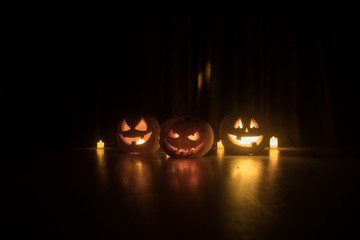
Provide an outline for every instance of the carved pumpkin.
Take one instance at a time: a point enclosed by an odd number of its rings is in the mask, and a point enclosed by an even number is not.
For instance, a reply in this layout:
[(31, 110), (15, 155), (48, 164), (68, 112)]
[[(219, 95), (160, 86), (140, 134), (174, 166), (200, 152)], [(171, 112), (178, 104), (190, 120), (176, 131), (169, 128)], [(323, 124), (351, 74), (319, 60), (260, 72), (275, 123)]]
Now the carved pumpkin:
[(199, 158), (206, 154), (211, 148), (214, 140), (214, 136), (213, 131), (211, 127), (207, 122), (191, 117), (184, 117), (179, 116), (168, 119), (161, 125), (160, 136), (160, 144), (162, 148), (166, 154), (173, 158)]
[(116, 131), (116, 136), (119, 147), (125, 152), (130, 153), (148, 153), (157, 151), (159, 147), (159, 137), (160, 127), (157, 121), (153, 115), (149, 114), (127, 114), (121, 118)]
[(220, 126), (220, 137), (225, 149), (225, 153), (236, 154), (251, 154), (256, 153), (261, 150), (265, 148), (265, 140), (266, 136), (265, 127), (258, 116), (250, 115), (243, 115), (234, 113), (226, 116), (223, 119)]

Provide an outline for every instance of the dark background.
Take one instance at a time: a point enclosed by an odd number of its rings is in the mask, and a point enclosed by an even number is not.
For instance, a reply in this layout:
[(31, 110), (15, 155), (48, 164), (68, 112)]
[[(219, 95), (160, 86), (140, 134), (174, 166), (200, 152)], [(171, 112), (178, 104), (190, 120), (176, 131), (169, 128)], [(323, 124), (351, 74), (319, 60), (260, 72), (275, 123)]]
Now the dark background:
[(4, 122), (2, 139), (16, 146), (29, 146), (54, 147), (58, 146), (93, 147), (99, 139), (105, 140), (107, 146), (116, 146), (115, 129), (121, 115), (130, 111), (147, 111), (153, 113), (160, 123), (170, 116), (189, 114), (210, 122), (218, 140), (218, 127), (223, 116), (231, 111), (256, 112), (263, 114), (271, 133), (279, 137), (281, 146), (353, 146), (357, 144), (359, 60), (358, 38), (358, 22), (354, 7), (346, 3), (331, 3), (324, 1), (257, 1), (136, 1), (114, 4), (109, 2), (95, 3), (90, 2), (52, 3), (44, 2), (28, 3), (14, 2), (9, 7), (9, 29), (2, 30), (10, 45), (1, 48), (1, 115)]

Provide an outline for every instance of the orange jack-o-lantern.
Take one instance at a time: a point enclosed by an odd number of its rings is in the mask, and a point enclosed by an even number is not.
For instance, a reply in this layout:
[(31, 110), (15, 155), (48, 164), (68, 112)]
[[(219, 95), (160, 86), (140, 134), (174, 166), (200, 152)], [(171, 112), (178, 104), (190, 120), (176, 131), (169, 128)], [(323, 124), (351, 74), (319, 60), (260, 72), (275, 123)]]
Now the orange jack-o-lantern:
[(157, 121), (153, 115), (149, 114), (127, 114), (121, 118), (116, 131), (116, 136), (119, 147), (125, 152), (130, 153), (148, 153), (157, 151), (159, 147), (159, 135), (160, 127)]
[(206, 154), (211, 148), (214, 140), (214, 136), (213, 131), (211, 127), (207, 122), (191, 117), (184, 117), (178, 116), (169, 119), (164, 122), (161, 126), (160, 135), (160, 144), (165, 153), (167, 153), (170, 157), (175, 158), (199, 158)]
[(264, 149), (265, 145), (266, 134), (265, 127), (261, 121), (261, 119), (259, 116), (251, 115), (244, 115), (233, 113), (225, 116), (221, 123), (220, 128), (220, 137), (225, 149), (225, 152), (232, 154), (249, 154), (256, 153), (261, 150)]

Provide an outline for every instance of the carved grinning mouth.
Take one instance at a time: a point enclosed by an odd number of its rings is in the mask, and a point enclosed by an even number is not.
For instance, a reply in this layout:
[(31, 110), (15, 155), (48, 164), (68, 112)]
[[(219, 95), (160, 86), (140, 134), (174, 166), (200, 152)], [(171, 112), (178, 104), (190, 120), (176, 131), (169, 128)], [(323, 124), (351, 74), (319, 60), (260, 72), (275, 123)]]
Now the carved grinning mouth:
[(119, 134), (123, 142), (127, 144), (128, 145), (133, 145), (131, 144), (140, 145), (146, 142), (147, 142), (147, 141), (150, 137), (152, 133), (153, 132), (150, 132), (146, 134), (141, 138), (142, 137), (125, 137), (121, 134)]
[(233, 144), (243, 147), (253, 147), (253, 144), (256, 144), (257, 146), (261, 143), (263, 139), (263, 135), (255, 136), (241, 137), (241, 138), (239, 141), (236, 136), (236, 135), (227, 134), (229, 139)]
[(195, 148), (187, 149), (177, 148), (166, 141), (165, 142), (166, 144), (176, 155), (185, 157), (190, 156), (196, 153), (204, 146), (205, 142), (204, 140), (202, 143), (201, 143)]

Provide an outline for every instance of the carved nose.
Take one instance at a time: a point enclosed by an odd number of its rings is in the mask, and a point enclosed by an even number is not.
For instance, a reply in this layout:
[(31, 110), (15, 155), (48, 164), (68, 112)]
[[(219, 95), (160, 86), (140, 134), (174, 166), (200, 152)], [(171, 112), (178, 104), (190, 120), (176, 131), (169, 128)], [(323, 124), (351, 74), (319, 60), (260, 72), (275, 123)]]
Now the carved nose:
[(247, 129), (246, 127), (245, 132), (248, 132), (248, 128)]

